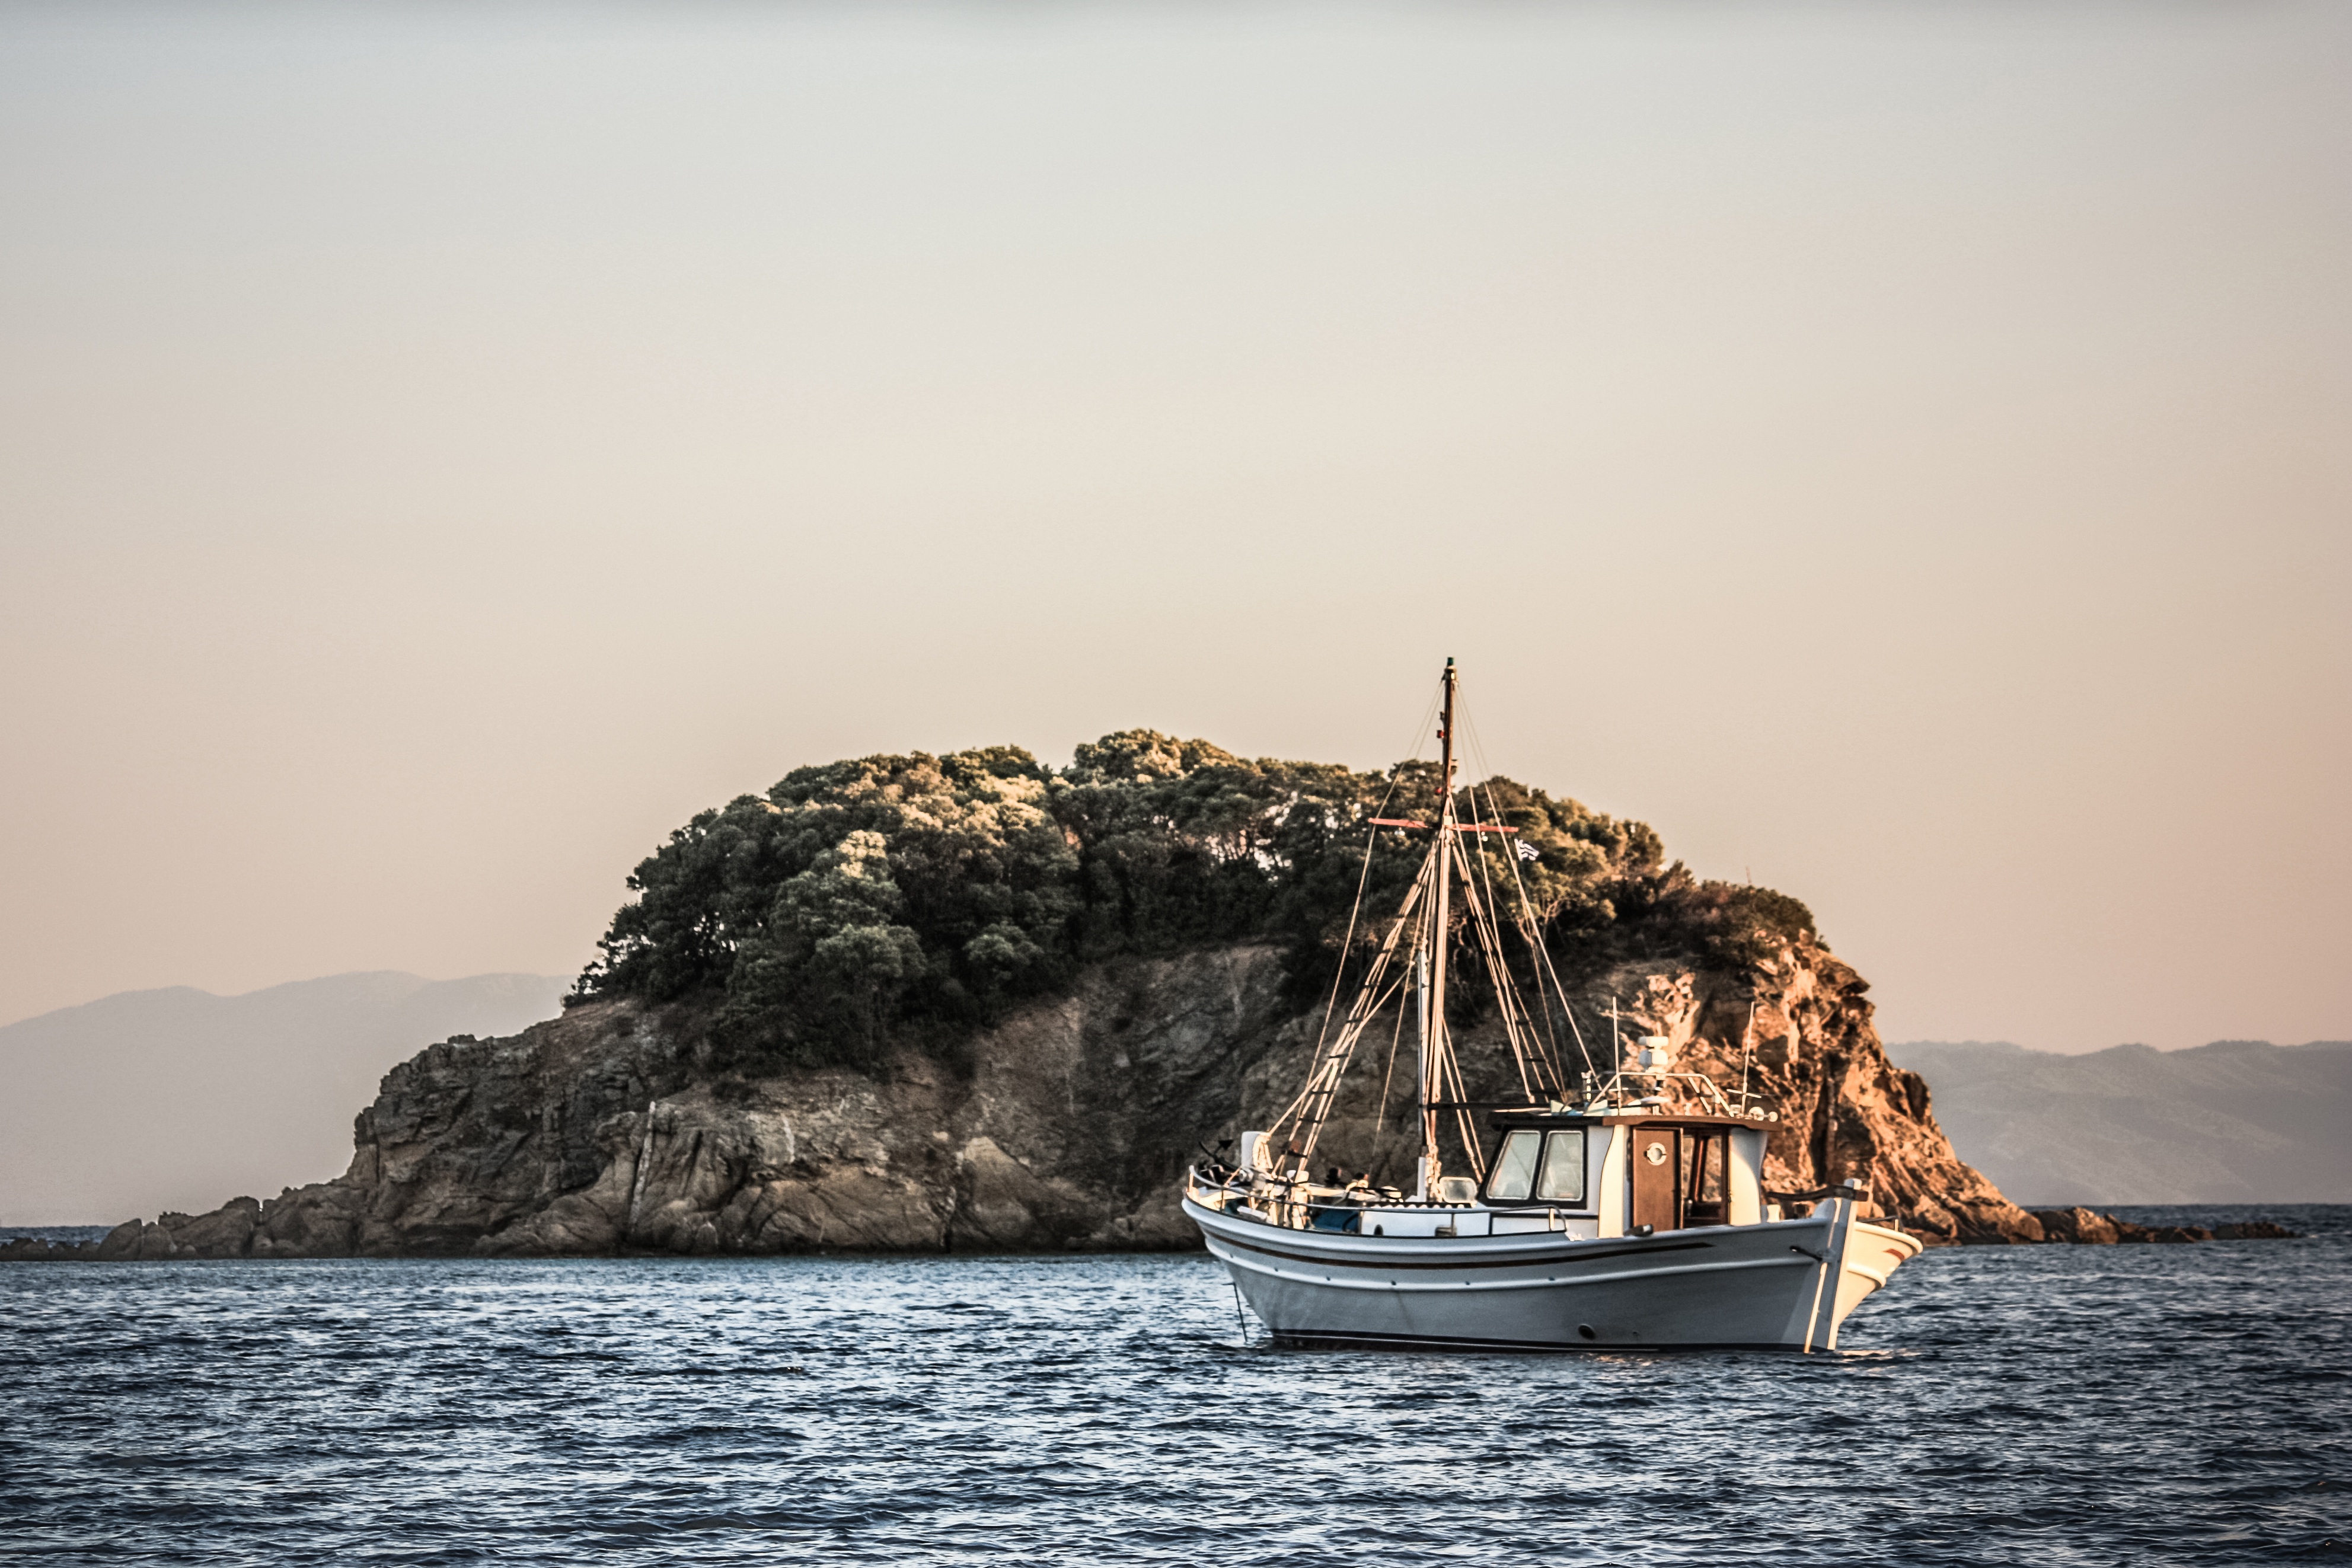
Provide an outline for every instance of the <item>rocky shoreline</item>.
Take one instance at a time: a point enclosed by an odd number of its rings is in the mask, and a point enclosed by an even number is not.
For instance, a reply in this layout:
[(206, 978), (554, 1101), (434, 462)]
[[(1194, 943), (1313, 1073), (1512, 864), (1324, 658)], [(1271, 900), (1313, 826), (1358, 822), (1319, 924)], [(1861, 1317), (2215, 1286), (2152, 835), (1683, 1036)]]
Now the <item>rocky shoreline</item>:
[(2109, 1214), (2103, 1215), (2084, 1207), (2031, 1210), (2042, 1227), (2044, 1241), (2092, 1245), (2158, 1243), (2189, 1243), (2218, 1240), (2298, 1239), (2297, 1232), (2267, 1220), (2224, 1224), (2215, 1227), (2144, 1227)]
[[(0, 1260), (430, 1256), (729, 1255), (1185, 1249), (1199, 1244), (1174, 1196), (1184, 1165), (1244, 1126), (1266, 1124), (1303, 1073), (1320, 1016), (1287, 1001), (1275, 949), (1248, 944), (1092, 967), (1069, 996), (1021, 1009), (944, 1055), (886, 1040), (870, 1065), (746, 1076), (714, 1069), (709, 1038), (691, 1009), (592, 1002), (508, 1039), (437, 1043), (394, 1069), (355, 1124), (355, 1155), (344, 1176), (263, 1200), (241, 1197), (207, 1214), (126, 1222), (98, 1242), (61, 1247), (29, 1238), (0, 1248)], [(1628, 1031), (1667, 1036), (1683, 1063), (1732, 1082), (1743, 1074), (1782, 1111), (1767, 1152), (1768, 1186), (1811, 1191), (1854, 1178), (1930, 1245), (2196, 1241), (2286, 1235), (2271, 1224), (2152, 1230), (2084, 1209), (2021, 1210), (1958, 1157), (1934, 1118), (1926, 1082), (1887, 1061), (1860, 976), (1809, 938), (1736, 971), (1663, 960), (1624, 965), (1586, 986), (1580, 1007), (1620, 1006)], [(1339, 1103), (1318, 1158), (1375, 1172), (1402, 1157), (1393, 1096), (1383, 1111), (1373, 1072)], [(1475, 1030), (1464, 1037), (1465, 1068), (1498, 1088), (1508, 1053)]]
[[(256, 1236), (267, 1241), (265, 1206), (249, 1197), (242, 1197), (202, 1218), (167, 1212), (152, 1222), (129, 1221), (100, 1239), (79, 1243), (54, 1243), (40, 1238), (19, 1238), (0, 1245), (0, 1261), (81, 1261), (236, 1258), (281, 1255), (274, 1246), (256, 1253)], [(2118, 1245), (2300, 1239), (2301, 1233), (2265, 1219), (2211, 1227), (2147, 1227), (2084, 1207), (2027, 1211), (2042, 1226), (2042, 1244)], [(641, 1249), (631, 1255), (659, 1255)]]
[[(80, 1243), (54, 1243), (39, 1238), (20, 1238), (0, 1245), (0, 1261), (84, 1261), (239, 1258), (278, 1255), (274, 1249), (257, 1255), (251, 1242), (263, 1227), (262, 1205), (248, 1197), (202, 1218), (167, 1212), (153, 1222), (128, 1221), (102, 1239)], [(2027, 1211), (2043, 1225), (2042, 1244), (2116, 1245), (2300, 1239), (2301, 1233), (2266, 1220), (2204, 1227), (2146, 1227), (2084, 1208)], [(628, 1255), (661, 1255), (643, 1249)]]

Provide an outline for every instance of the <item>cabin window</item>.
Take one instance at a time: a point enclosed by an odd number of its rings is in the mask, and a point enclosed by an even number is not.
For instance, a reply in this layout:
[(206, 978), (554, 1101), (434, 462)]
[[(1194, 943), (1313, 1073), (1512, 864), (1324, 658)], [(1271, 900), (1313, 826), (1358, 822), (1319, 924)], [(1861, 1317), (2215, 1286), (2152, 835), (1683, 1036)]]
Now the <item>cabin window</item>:
[(1536, 1186), (1535, 1197), (1541, 1201), (1582, 1205), (1585, 1192), (1585, 1134), (1582, 1128), (1550, 1132), (1546, 1143), (1540, 1175)]
[(1727, 1197), (1726, 1170), (1728, 1140), (1725, 1134), (1714, 1134), (1702, 1138), (1694, 1163), (1692, 1197), (1694, 1201), (1721, 1204)]
[(1524, 1129), (1508, 1133), (1497, 1155), (1488, 1186), (1489, 1201), (1525, 1202), (1530, 1195), (1542, 1134)]
[(1727, 1134), (1716, 1132), (1705, 1132), (1694, 1134), (1687, 1145), (1688, 1167), (1686, 1171), (1683, 1225), (1696, 1227), (1728, 1223), (1727, 1166), (1728, 1149)]

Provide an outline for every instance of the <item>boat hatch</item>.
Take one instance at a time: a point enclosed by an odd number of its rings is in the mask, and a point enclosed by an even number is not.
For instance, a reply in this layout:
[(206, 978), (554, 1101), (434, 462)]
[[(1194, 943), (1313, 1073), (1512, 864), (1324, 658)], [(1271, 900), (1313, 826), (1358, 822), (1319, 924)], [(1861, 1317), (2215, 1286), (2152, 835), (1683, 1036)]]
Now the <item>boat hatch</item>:
[(1629, 1225), (1664, 1230), (1728, 1224), (1729, 1129), (1650, 1123), (1632, 1126), (1629, 1164)]
[(1638, 1234), (1646, 1227), (1660, 1232), (1678, 1228), (1675, 1211), (1683, 1139), (1679, 1129), (1671, 1125), (1645, 1124), (1633, 1127), (1632, 1155), (1629, 1165), (1631, 1193), (1630, 1224)]

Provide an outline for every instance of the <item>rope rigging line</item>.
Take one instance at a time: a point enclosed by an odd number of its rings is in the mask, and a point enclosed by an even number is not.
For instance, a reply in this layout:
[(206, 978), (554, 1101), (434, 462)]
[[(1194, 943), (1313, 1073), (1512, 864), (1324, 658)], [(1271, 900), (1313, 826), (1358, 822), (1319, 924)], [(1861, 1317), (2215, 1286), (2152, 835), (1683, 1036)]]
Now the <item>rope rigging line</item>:
[(1381, 1168), (1385, 1168), (1385, 1148), (1389, 1131), (1386, 1118), (1394, 1065), (1402, 1036), (1402, 1026), (1405, 1017), (1405, 1010), (1401, 1005), (1396, 1011), (1376, 1118), (1373, 1153)]
[[(1540, 993), (1542, 978), (1549, 977), (1589, 1074), (1598, 1075), (1597, 1064), (1575, 1019), (1573, 1010), (1547, 945), (1533, 924), (1531, 907), (1515, 853), (1509, 860), (1519, 897), (1519, 930), (1539, 962), (1538, 988)], [(1465, 738), (1477, 758), (1479, 766), (1492, 779), (1493, 774), (1474, 719), (1465, 715)], [(1549, 1002), (1546, 1010), (1549, 1023)]]
[[(1301, 1111), (1296, 1136), (1304, 1135), (1304, 1146), (1293, 1151), (1304, 1157), (1311, 1153), (1323, 1124), (1327, 1121), (1339, 1084), (1365, 1027), (1379, 1016), (1409, 981), (1408, 975), (1398, 975), (1371, 1000), (1352, 1035), (1342, 1035), (1343, 1045), (1335, 1045), (1317, 1078), (1294, 1103), (1294, 1111)], [(1275, 1124), (1275, 1132), (1294, 1116), (1287, 1111)]]
[[(1530, 903), (1514, 854), (1510, 859), (1517, 895), (1519, 916), (1515, 925), (1535, 960), (1537, 988), (1540, 997), (1547, 974), (1559, 995), (1563, 1013), (1568, 1013), (1570, 1028), (1589, 1071), (1594, 1065), (1568, 1008), (1565, 992), (1551, 961), (1551, 956), (1530, 912)], [(1556, 1082), (1565, 1085), (1565, 1074), (1558, 1061), (1556, 1035), (1551, 1036), (1552, 1055), (1550, 1061)], [(1545, 1017), (1547, 1034), (1550, 1033), (1550, 1000), (1546, 998)]]
[(1555, 971), (1553, 977), (1555, 988), (1560, 990), (1562, 1009), (1579, 1047), (1580, 1053), (1585, 1062), (1589, 1075), (1598, 1076), (1597, 1066), (1576, 1022), (1572, 1009), (1566, 1001), (1564, 988), (1560, 987)]
[[(1454, 970), (1455, 932), (1438, 929), (1435, 915), (1447, 884), (1459, 878), (1473, 944), (1495, 987), (1500, 1023), (1514, 1059), (1522, 1093), (1533, 1101), (1540, 1091), (1568, 1098), (1548, 997), (1541, 1029), (1512, 976), (1500, 931), (1504, 904), (1481, 837), (1474, 867), (1463, 833), (1509, 832), (1489, 779), (1454, 789), (1452, 778), (1440, 779), (1432, 823), (1435, 839), (1371, 955), (1350, 1006), (1342, 1015), (1338, 1005), (1353, 953), (1381, 828), (1411, 764), (1421, 759), (1418, 746), (1412, 759), (1392, 768), (1364, 844), (1357, 885), (1306, 1083), (1268, 1131), (1269, 1141), (1278, 1140), (1287, 1180), (1305, 1180), (1345, 1076), (1367, 1030), (1393, 1002), (1397, 1005), (1376, 1114), (1375, 1152), (1386, 1143), (1386, 1118), (1405, 1013), (1401, 993), (1417, 977), (1423, 955), (1433, 953), (1441, 976)], [(1418, 1099), (1423, 1143), (1432, 1149), (1444, 1111), (1450, 1111), (1469, 1166), (1482, 1182), (1486, 1168), (1468, 1103), (1463, 1065), (1436, 994), (1422, 999), (1424, 1057)], [(1537, 989), (1549, 979), (1588, 1069), (1593, 1064), (1561, 979), (1538, 929), (1515, 847), (1504, 847), (1516, 896), (1512, 923), (1535, 954)], [(1475, 724), (1459, 706), (1447, 711), (1481, 768), (1490, 772)], [(1416, 933), (1413, 961), (1393, 976), (1408, 929)]]
[[(1482, 937), (1490, 944), (1489, 964), (1505, 978), (1498, 980), (1498, 990), (1507, 980), (1507, 968), (1499, 933), (1499, 904), (1487, 867), (1486, 847), (1482, 838), (1478, 847), (1479, 881), (1486, 886), (1487, 906)], [(1528, 1034), (1529, 1048), (1555, 1095), (1564, 1095), (1564, 1076), (1554, 1053), (1543, 1048), (1523, 998), (1517, 995), (1515, 982), (1510, 982), (1510, 1003), (1517, 1008)], [(1519, 916), (1514, 923), (1531, 942), (1525, 915), (1527, 901), (1523, 883), (1519, 884)], [(1487, 803), (1496, 821), (1500, 824), (1500, 811), (1494, 809), (1490, 790)], [(1503, 852), (1517, 872), (1516, 850)], [(1538, 969), (1534, 976), (1540, 992), (1541, 975)], [(1547, 1005), (1546, 1023), (1549, 1027), (1549, 1009)]]
[(1461, 1105), (1467, 1098), (1466, 1091), (1460, 1074), (1458, 1062), (1449, 1049), (1439, 1067), (1448, 1095), (1457, 1105), (1454, 1113), (1458, 1130), (1475, 1178), (1483, 1185), (1486, 1173), (1482, 1154), (1469, 1111)]
[[(1514, 917), (1515, 927), (1538, 956), (1533, 971), (1539, 998), (1542, 992), (1542, 944), (1519, 862), (1521, 858), (1516, 848), (1503, 856), (1511, 871), (1517, 897)], [(1545, 998), (1542, 1019), (1546, 1054), (1556, 1083), (1566, 1083), (1549, 999)], [(1494, 800), (1491, 771), (1485, 786), (1489, 811), (1496, 822), (1502, 821), (1502, 812)], [(1479, 751), (1482, 767), (1486, 761), (1473, 725), (1471, 737), (1473, 747)], [(1484, 847), (1481, 843), (1481, 863), (1484, 870)]]
[(1289, 1124), (1293, 1131), (1285, 1149), (1285, 1156), (1307, 1161), (1328, 1114), (1339, 1081), (1364, 1030), (1377, 1011), (1384, 994), (1381, 983), (1402, 936), (1427, 887), (1427, 866), (1409, 889), (1376, 956), (1338, 1037), (1323, 1049), (1301, 1092), (1268, 1131), (1270, 1136)]
[(1561, 1086), (1538, 1057), (1534, 1061), (1538, 1075), (1531, 1080), (1529, 1045), (1534, 1043), (1525, 1005), (1509, 978), (1490, 905), (1481, 901), (1470, 872), (1467, 855), (1458, 842), (1453, 846), (1455, 862), (1463, 872), (1465, 891), (1481, 953), (1495, 980), (1499, 1015), (1517, 1068), (1523, 1094), (1533, 1100), (1540, 1084), (1557, 1093)]
[[(1516, 847), (1501, 852), (1512, 871), (1517, 896), (1513, 924), (1531, 947), (1540, 951), (1540, 937), (1533, 926), (1531, 906), (1519, 869)], [(1505, 825), (1502, 811), (1495, 800), (1492, 786), (1494, 772), (1473, 716), (1465, 714), (1465, 739), (1483, 774), (1487, 810), (1496, 825)], [(1554, 1049), (1542, 1052), (1542, 1063), (1548, 1071), (1554, 1093), (1564, 1095), (1564, 1077)], [(1490, 904), (1499, 915), (1499, 900), (1496, 897), (1483, 839), (1479, 845), (1478, 868)], [(1502, 965), (1499, 928), (1495, 932), (1496, 963)], [(1545, 1035), (1551, 1035), (1549, 1002), (1544, 1009)], [(1534, 967), (1533, 976), (1540, 996), (1542, 975), (1540, 966)], [(1478, 787), (1472, 787), (1472, 798), (1475, 811)], [(1527, 1010), (1523, 999), (1516, 998), (1524, 1014)]]
[[(1351, 903), (1349, 922), (1316, 1043), (1317, 1071), (1309, 1076), (1308, 1083), (1270, 1126), (1269, 1137), (1303, 1114), (1314, 1092), (1317, 1076), (1322, 1069), (1331, 1023), (1353, 946), (1353, 939), (1368, 883), (1371, 859), (1380, 829), (1374, 825), (1369, 829), (1356, 893)], [(1413, 744), (1405, 762), (1391, 767), (1381, 802), (1372, 814), (1374, 818), (1383, 817), (1400, 784), (1404, 767), (1419, 760), (1442, 697), (1443, 686), (1431, 701), (1416, 728)], [(1386, 961), (1386, 953), (1421, 890), (1418, 881), (1398, 913), (1398, 923), (1365, 977), (1357, 1003), (1360, 1005), (1363, 994), (1374, 988)], [(1340, 1071), (1352, 1055), (1355, 1040), (1347, 1038), (1343, 1025), (1344, 1052), (1339, 1055)], [(1320, 1129), (1320, 1116), (1314, 1130), (1307, 1136), (1306, 1146), (1309, 1153)], [(1326, 1095), (1325, 1115), (1337, 1086), (1335, 1082)]]
[[(1519, 851), (1513, 849), (1502, 858), (1510, 868), (1510, 882), (1518, 900), (1512, 907), (1512, 925), (1530, 947), (1538, 947), (1541, 941), (1536, 934), (1536, 913), (1527, 893), (1527, 881), (1519, 873)], [(1559, 1030), (1552, 1027), (1552, 1004), (1546, 998), (1543, 1007), (1543, 1052), (1556, 1083), (1567, 1083), (1567, 1075), (1559, 1070)], [(1503, 821), (1503, 809), (1494, 803), (1494, 778), (1486, 781), (1486, 811), (1494, 814), (1494, 821)], [(1494, 887), (1486, 862), (1486, 843), (1478, 845), (1479, 874), (1489, 879), (1489, 898), (1494, 898)], [(1537, 995), (1543, 998), (1543, 963), (1533, 964)]]
[[(1348, 925), (1337, 962), (1329, 996), (1318, 1031), (1315, 1049), (1319, 1056), (1328, 1037), (1338, 998), (1353, 947), (1353, 936), (1368, 880), (1374, 842), (1380, 831), (1379, 827), (1370, 827), (1368, 832), (1357, 891), (1351, 904)], [(1381, 811), (1384, 812), (1388, 797), (1384, 796)], [(1389, 793), (1393, 793), (1393, 779)]]
[[(1499, 933), (1499, 904), (1486, 858), (1485, 834), (1480, 832), (1475, 875), (1458, 840), (1454, 849), (1482, 952), (1497, 994), (1498, 1008), (1519, 1074), (1523, 1092), (1533, 1100), (1539, 1086), (1565, 1099), (1565, 1081), (1555, 1052), (1547, 1050), (1533, 1024), (1533, 1017), (1510, 976)], [(1473, 827), (1507, 828), (1488, 788), (1486, 797), (1489, 821), (1480, 822), (1478, 785), (1465, 786)], [(1467, 748), (1480, 769), (1490, 771), (1473, 718), (1465, 710), (1457, 710), (1457, 722), (1466, 732)], [(1520, 885), (1520, 931), (1527, 936), (1524, 915), (1527, 904), (1523, 882)], [(1516, 871), (1516, 852), (1504, 851)], [(1477, 892), (1482, 883), (1486, 893), (1483, 906)], [(1535, 976), (1540, 990), (1540, 971)]]
[[(1318, 1052), (1328, 1030), (1352, 946), (1353, 937), (1368, 881), (1372, 852), (1380, 829), (1370, 827), (1360, 872), (1359, 883), (1350, 908), (1348, 925), (1317, 1043)], [(1390, 768), (1388, 786), (1371, 816), (1383, 818), (1399, 785), (1398, 768)], [(1424, 742), (1417, 734), (1413, 751), (1408, 760), (1417, 760)], [(1419, 732), (1425, 734), (1429, 727), (1426, 712)], [(1437, 699), (1433, 697), (1430, 711), (1434, 712)]]

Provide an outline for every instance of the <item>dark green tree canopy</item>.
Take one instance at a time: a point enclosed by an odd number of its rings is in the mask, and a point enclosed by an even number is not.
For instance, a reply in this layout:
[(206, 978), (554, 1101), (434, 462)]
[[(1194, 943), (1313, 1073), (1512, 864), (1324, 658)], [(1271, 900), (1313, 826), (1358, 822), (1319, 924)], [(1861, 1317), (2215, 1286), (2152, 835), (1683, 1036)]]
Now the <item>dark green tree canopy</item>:
[[(1367, 825), (1376, 816), (1427, 821), (1434, 807), (1437, 768), (1421, 761), (1370, 774), (1330, 765), (1239, 758), (1206, 742), (1130, 729), (1078, 747), (1070, 766), (1055, 772), (1019, 747), (866, 758), (796, 769), (769, 790), (698, 814), (631, 874), (635, 901), (620, 908), (573, 995), (709, 1004), (720, 1036), (743, 1055), (809, 1062), (858, 1060), (887, 1028), (909, 1020), (950, 1027), (983, 1021), (1020, 998), (1061, 991), (1087, 962), (1246, 939), (1279, 943), (1302, 987), (1328, 984), (1361, 883), (1367, 917), (1357, 942), (1400, 900), (1426, 847), (1423, 834)], [(1504, 910), (1530, 920), (1564, 968), (1583, 969), (1630, 952), (1710, 949), (1742, 958), (1811, 932), (1811, 914), (1785, 894), (1696, 880), (1664, 858), (1653, 830), (1497, 777), (1461, 791), (1465, 817), (1512, 826), (1515, 835), (1477, 835), (1473, 846)]]

